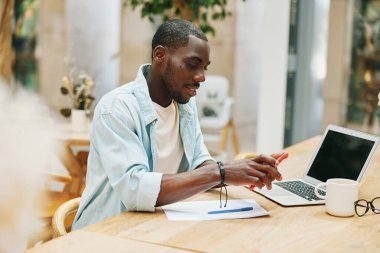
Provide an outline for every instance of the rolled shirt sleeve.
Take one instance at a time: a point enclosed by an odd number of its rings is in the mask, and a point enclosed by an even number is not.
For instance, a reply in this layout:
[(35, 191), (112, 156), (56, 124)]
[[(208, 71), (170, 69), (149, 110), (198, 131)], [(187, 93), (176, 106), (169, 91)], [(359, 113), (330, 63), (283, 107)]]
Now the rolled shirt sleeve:
[(160, 189), (162, 173), (153, 172), (149, 165), (149, 157), (152, 154), (147, 154), (144, 144), (142, 126), (136, 125), (136, 122), (131, 119), (137, 115), (123, 113), (123, 114), (111, 112), (99, 114), (99, 118), (94, 123), (92, 134), (92, 140), (110, 184), (128, 211), (155, 211), (155, 206)]

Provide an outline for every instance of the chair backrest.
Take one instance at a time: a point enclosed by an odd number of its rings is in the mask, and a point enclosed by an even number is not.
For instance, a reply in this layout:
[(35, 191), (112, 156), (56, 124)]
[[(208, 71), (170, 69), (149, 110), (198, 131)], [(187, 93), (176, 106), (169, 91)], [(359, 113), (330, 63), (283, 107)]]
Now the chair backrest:
[[(222, 76), (211, 75), (206, 77), (206, 81), (203, 83), (201, 85), (197, 92), (196, 100), (198, 109), (199, 118), (207, 117), (216, 118), (220, 118), (220, 116), (224, 116), (226, 113), (229, 114), (229, 112), (226, 112), (225, 104), (233, 99), (228, 96), (229, 84), (228, 79)], [(227, 106), (227, 110), (229, 110), (231, 106)], [(229, 116), (225, 117), (229, 119)]]
[[(68, 200), (80, 196), (76, 194), (71, 194), (66, 186), (72, 184), (72, 177), (68, 175), (64, 175), (55, 173), (49, 171), (45, 171), (38, 174), (41, 178), (41, 190), (37, 193), (37, 197), (35, 200), (35, 207), (34, 212), (36, 224), (37, 224), (28, 236), (27, 241), (27, 247), (30, 248), (36, 245), (41, 242), (45, 242), (52, 239), (53, 236), (51, 226), (52, 217), (60, 205)], [(63, 182), (63, 190), (59, 189), (62, 187)]]
[[(226, 77), (217, 75), (209, 75), (201, 85), (197, 92), (196, 100), (199, 122), (202, 132), (204, 142), (210, 152), (220, 157), (224, 157), (226, 146), (228, 133), (228, 129), (232, 128), (232, 136), (236, 153), (238, 153), (238, 145), (235, 127), (232, 118), (234, 100), (229, 95), (229, 82)], [(219, 148), (215, 148), (217, 144)]]
[[(59, 237), (68, 233), (68, 228), (72, 229), (71, 228), (71, 225), (73, 216), (77, 211), (78, 210), (81, 198), (79, 196), (78, 198), (72, 199), (62, 204), (56, 211), (52, 219), (53, 238), (54, 237)], [(69, 217), (71, 217), (70, 222), (66, 222)]]
[(208, 101), (209, 102), (223, 102), (223, 101), (227, 96), (228, 98), (229, 83), (227, 78), (223, 76), (215, 75), (208, 75), (210, 76), (206, 76), (206, 80), (201, 85), (197, 92), (197, 96), (196, 97), (197, 101), (202, 102)]

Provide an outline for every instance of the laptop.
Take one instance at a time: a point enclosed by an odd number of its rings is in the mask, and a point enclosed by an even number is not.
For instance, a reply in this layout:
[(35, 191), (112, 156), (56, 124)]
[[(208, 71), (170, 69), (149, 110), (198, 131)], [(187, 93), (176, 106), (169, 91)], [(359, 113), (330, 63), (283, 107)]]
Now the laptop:
[[(314, 189), (317, 184), (324, 182), (331, 178), (345, 178), (360, 181), (379, 141), (379, 137), (353, 130), (333, 125), (329, 125), (326, 129), (324, 134), (302, 179), (276, 181), (272, 183), (272, 190), (268, 190), (264, 187), (260, 190), (257, 186), (254, 191), (270, 199), (283, 206), (296, 206), (324, 204), (325, 201), (317, 197), (314, 193)], [(324, 188), (318, 192), (325, 195)]]

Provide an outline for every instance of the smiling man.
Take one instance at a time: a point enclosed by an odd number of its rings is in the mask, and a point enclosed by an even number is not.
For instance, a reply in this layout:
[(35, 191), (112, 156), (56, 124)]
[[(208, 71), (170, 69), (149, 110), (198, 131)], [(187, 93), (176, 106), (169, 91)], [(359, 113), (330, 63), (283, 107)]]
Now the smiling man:
[(152, 40), (152, 63), (141, 66), (134, 81), (118, 88), (105, 95), (99, 102), (95, 110), (90, 137), (91, 142), (85, 190), (73, 226), (77, 229), (126, 211), (154, 211), (156, 207), (182, 200), (221, 184), (265, 186), (271, 188), (272, 179), (281, 180), (281, 175), (277, 170), (276, 155), (268, 156), (262, 155), (254, 159), (247, 159), (229, 162), (225, 164), (213, 161), (205, 147), (199, 125), (196, 106), (193, 98), (201, 84), (205, 79), (205, 72), (209, 64), (210, 50), (207, 38), (204, 33), (187, 20), (169, 20), (159, 27)]

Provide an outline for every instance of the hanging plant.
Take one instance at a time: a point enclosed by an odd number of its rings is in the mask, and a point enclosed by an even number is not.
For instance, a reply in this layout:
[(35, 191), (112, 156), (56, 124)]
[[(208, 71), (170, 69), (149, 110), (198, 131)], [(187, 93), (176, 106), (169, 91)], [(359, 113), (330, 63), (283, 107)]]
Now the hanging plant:
[(141, 16), (144, 18), (148, 18), (153, 24), (156, 16), (163, 18), (162, 21), (167, 21), (168, 19), (177, 18), (185, 19), (194, 23), (205, 33), (210, 33), (215, 36), (215, 28), (208, 22), (211, 20), (223, 20), (232, 14), (226, 8), (228, 0), (149, 0), (151, 1), (143, 0), (123, 0), (123, 4), (126, 6), (131, 6), (133, 10), (141, 6)]

